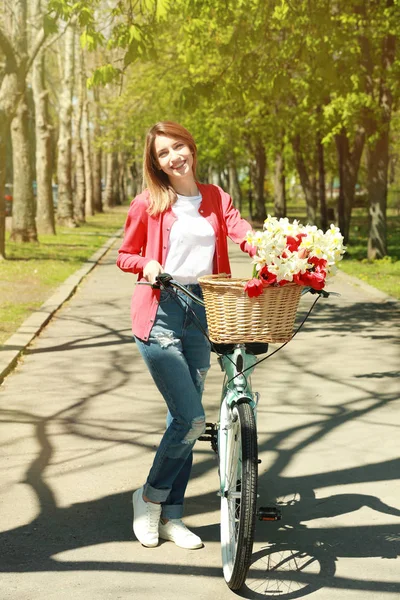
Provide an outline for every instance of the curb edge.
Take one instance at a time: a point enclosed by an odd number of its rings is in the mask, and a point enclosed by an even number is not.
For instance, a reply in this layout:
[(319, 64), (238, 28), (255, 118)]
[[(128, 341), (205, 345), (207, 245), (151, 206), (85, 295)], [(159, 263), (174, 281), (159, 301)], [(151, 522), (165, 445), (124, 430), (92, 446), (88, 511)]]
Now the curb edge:
[(0, 386), (5, 378), (16, 366), (24, 351), (27, 347), (39, 334), (52, 318), (54, 314), (76, 291), (79, 285), (82, 281), (94, 268), (120, 237), (123, 232), (123, 227), (115, 232), (80, 268), (67, 278), (39, 308), (30, 315), (26, 319), (12, 336), (6, 340), (0, 352)]

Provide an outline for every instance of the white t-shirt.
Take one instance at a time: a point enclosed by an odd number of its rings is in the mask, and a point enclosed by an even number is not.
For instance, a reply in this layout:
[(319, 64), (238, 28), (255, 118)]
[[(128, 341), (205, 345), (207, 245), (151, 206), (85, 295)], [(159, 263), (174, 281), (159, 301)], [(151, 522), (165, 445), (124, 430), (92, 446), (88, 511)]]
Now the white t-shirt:
[(197, 277), (212, 273), (213, 269), (213, 260), (215, 249), (215, 233), (210, 223), (203, 217), (198, 212), (202, 197), (200, 194), (196, 196), (183, 196), (178, 194), (177, 199), (172, 209), (177, 218), (171, 229), (168, 250), (164, 270), (173, 276), (175, 280), (183, 284), (190, 284), (197, 283)]

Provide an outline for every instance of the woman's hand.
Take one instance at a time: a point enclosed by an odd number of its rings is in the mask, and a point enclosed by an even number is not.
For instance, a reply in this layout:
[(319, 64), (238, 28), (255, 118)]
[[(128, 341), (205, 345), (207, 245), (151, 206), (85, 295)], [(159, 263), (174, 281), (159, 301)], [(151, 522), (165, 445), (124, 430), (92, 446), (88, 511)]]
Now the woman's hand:
[(155, 260), (150, 260), (146, 265), (143, 270), (143, 275), (145, 279), (151, 283), (155, 283), (156, 279), (157, 276), (163, 272), (163, 267)]

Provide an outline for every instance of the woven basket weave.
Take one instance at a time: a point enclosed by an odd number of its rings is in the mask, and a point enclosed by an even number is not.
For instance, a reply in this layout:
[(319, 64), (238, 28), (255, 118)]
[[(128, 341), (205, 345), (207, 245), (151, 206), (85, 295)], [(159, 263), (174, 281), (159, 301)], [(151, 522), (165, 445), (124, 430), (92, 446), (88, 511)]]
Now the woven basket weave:
[(273, 342), (278, 343), (289, 341), (292, 336), (294, 322), (302, 288), (296, 284), (287, 284), (281, 287), (266, 286), (260, 296), (250, 298), (243, 288), (248, 280), (228, 277), (222, 274), (199, 277), (199, 283), (203, 292), (210, 338), (213, 343)]

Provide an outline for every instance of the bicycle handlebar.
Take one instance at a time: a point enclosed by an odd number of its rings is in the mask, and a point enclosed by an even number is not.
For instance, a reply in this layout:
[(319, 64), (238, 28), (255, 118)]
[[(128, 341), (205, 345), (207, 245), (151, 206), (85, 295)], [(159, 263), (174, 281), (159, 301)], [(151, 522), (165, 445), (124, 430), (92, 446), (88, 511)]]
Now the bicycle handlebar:
[(146, 282), (142, 281), (137, 283), (140, 285), (150, 285), (154, 289), (158, 290), (162, 288), (175, 288), (181, 291), (194, 301), (201, 306), (204, 306), (204, 301), (195, 294), (193, 293), (182, 284), (174, 280), (170, 274), (166, 273), (162, 273), (156, 277), (155, 283)]
[[(152, 289), (160, 289), (162, 285), (163, 288), (175, 286), (179, 289), (184, 289), (181, 291), (187, 292), (186, 288), (177, 282), (173, 280), (173, 277), (169, 274), (164, 272), (156, 277), (156, 282), (152, 284)], [(301, 295), (305, 295), (306, 293), (317, 294), (325, 298), (329, 297), (331, 295), (336, 296), (340, 296), (340, 294), (333, 292), (329, 292), (323, 289), (319, 290), (307, 286), (302, 289)]]

